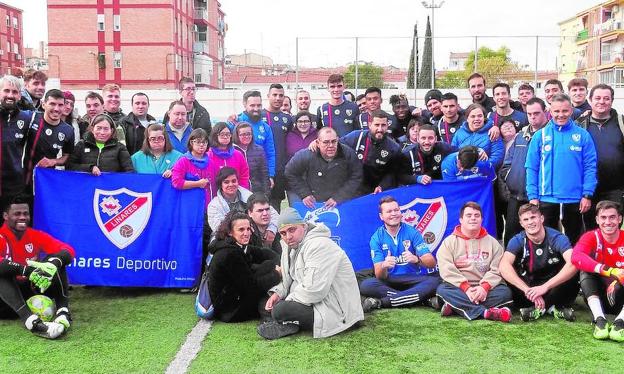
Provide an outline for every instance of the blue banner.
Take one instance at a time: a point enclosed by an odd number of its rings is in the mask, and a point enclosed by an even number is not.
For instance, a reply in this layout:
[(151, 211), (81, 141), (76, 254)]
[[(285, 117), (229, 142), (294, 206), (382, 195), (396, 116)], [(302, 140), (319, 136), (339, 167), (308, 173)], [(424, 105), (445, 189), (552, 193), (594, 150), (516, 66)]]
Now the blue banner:
[(431, 251), (435, 254), (443, 239), (450, 235), (459, 221), (459, 215), (462, 205), (468, 201), (475, 201), (483, 208), (483, 225), (490, 234), (496, 234), (492, 183), (485, 178), (475, 178), (463, 181), (435, 181), (429, 185), (416, 185), (390, 190), (374, 195), (367, 195), (338, 205), (330, 209), (323, 208), (321, 203), (315, 210), (310, 210), (301, 203), (297, 203), (293, 206), (309, 221), (325, 223), (331, 230), (333, 238), (348, 255), (356, 271), (373, 267), (369, 242), (375, 230), (383, 224), (379, 218), (378, 203), (381, 198), (389, 195), (394, 197), (399, 204), (403, 215), (403, 221), (417, 228), (423, 236)]
[(37, 168), (35, 176), (35, 202), (34, 227), (72, 245), (76, 251), (76, 257), (68, 267), (69, 283), (86, 285), (191, 288), (199, 275), (202, 252), (202, 234), (204, 218), (204, 191), (199, 189), (182, 191), (172, 188), (170, 180), (158, 175), (118, 173), (103, 173), (99, 178), (90, 174)]

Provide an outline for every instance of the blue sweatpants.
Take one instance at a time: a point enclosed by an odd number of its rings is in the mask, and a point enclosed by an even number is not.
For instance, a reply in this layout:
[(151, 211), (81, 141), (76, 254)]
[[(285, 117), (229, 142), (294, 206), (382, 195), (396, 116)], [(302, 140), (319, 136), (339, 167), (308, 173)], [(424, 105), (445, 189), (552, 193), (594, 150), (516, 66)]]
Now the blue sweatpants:
[(491, 289), (487, 296), (486, 300), (479, 304), (472, 303), (467, 295), (459, 288), (446, 282), (442, 282), (437, 289), (437, 294), (442, 300), (450, 305), (455, 312), (463, 316), (469, 320), (471, 320), (483, 317), (485, 310), (492, 307), (500, 307), (512, 304), (512, 294), (509, 288), (505, 285), (501, 284)]
[(360, 293), (364, 296), (372, 297), (381, 299), (383, 307), (399, 307), (412, 305), (426, 300), (434, 295), (437, 287), (441, 281), (437, 274), (431, 275), (415, 275), (405, 275), (392, 277), (382, 280), (375, 278), (369, 278), (363, 281), (360, 286)]

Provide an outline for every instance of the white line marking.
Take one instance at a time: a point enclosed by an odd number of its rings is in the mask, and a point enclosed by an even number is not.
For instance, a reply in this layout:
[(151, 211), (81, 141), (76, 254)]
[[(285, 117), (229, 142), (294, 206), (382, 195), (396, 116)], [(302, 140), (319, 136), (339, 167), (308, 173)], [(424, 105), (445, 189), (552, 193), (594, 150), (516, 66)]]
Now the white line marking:
[(166, 370), (166, 374), (181, 374), (186, 373), (191, 363), (195, 358), (200, 350), (203, 341), (211, 329), (213, 322), (208, 320), (200, 319), (193, 329), (187, 336), (186, 340)]

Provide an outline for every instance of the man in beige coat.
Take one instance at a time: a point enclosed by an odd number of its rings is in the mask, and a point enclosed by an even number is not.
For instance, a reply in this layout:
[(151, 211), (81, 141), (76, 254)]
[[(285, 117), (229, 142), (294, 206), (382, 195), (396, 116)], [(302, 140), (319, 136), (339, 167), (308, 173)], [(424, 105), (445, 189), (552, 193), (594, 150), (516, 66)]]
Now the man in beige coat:
[(364, 319), (356, 278), (351, 262), (344, 252), (330, 237), (330, 230), (323, 224), (306, 223), (295, 209), (287, 208), (281, 212), (278, 222), (278, 229), (282, 239), (282, 253), (281, 260), (282, 282), (268, 291), (271, 295), (266, 304), (266, 310), (271, 312), (272, 320), (258, 326), (258, 334), (267, 339), (275, 339), (296, 333), (300, 330), (312, 330), (314, 338), (329, 337), (345, 330)]
[(454, 232), (443, 241), (437, 253), (437, 257), (440, 275), (443, 281), (437, 289), (437, 294), (444, 302), (441, 313), (443, 317), (456, 313), (463, 316), (469, 320), (480, 318), (509, 322), (511, 318), (511, 310), (504, 305), (509, 305), (512, 301), (511, 292), (502, 279), (498, 267), (504, 252), (503, 248), (496, 239), (489, 235), (482, 225), (482, 209), (476, 202), (466, 202), (460, 212), (460, 224), (455, 228)]

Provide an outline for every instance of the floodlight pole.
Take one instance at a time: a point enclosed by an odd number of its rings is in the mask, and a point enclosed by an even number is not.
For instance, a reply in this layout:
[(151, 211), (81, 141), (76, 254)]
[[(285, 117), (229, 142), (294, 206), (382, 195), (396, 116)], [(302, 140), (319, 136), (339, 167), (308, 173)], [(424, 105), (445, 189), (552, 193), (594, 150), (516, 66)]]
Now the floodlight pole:
[(434, 24), (435, 26), (434, 19), (435, 9), (441, 8), (445, 1), (442, 1), (438, 4), (435, 3), (435, 0), (431, 0), (429, 4), (425, 1), (422, 1), (422, 5), (426, 8), (431, 10), (431, 55), (432, 59), (431, 70), (431, 89), (435, 88), (435, 68), (434, 45)]

